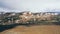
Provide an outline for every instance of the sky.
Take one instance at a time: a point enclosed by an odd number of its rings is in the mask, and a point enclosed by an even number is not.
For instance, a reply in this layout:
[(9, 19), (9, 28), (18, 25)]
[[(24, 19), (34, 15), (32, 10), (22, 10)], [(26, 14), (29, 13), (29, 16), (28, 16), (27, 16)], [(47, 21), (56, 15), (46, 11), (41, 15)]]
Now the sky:
[[(20, 11), (25, 11), (38, 12), (44, 12), (55, 9), (58, 9), (59, 11), (60, 7), (60, 0), (0, 0), (0, 11), (8, 11), (6, 12), (10, 11), (8, 12), (13, 11), (18, 12), (16, 11), (20, 12), (18, 11), (22, 12)], [(58, 10), (56, 10), (56, 11), (57, 11)]]

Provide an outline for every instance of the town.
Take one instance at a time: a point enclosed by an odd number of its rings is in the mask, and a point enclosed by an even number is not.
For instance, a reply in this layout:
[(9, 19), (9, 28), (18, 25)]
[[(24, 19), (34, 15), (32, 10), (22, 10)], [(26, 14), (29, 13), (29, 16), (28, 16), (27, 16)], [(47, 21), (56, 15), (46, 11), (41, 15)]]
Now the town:
[(33, 13), (29, 11), (25, 11), (23, 12), (18, 12), (20, 13), (12, 12), (5, 12), (7, 13), (3, 12), (0, 12), (0, 25), (4, 25), (15, 24), (15, 23), (20, 24), (58, 24), (56, 25), (60, 24), (59, 21), (60, 23), (60, 13), (58, 12), (45, 12)]

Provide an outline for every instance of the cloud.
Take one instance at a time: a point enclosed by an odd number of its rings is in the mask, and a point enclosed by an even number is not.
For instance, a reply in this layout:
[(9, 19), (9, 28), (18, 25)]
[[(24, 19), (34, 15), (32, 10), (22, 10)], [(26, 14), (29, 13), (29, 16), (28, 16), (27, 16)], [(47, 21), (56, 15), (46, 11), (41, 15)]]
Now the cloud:
[(2, 6), (6, 8), (9, 8), (18, 10), (23, 11), (27, 11), (38, 12), (43, 10), (47, 8), (50, 9), (56, 9), (54, 8), (59, 9), (60, 9), (60, 3), (59, 5), (60, 1), (60, 0), (0, 0), (0, 3), (2, 3)]

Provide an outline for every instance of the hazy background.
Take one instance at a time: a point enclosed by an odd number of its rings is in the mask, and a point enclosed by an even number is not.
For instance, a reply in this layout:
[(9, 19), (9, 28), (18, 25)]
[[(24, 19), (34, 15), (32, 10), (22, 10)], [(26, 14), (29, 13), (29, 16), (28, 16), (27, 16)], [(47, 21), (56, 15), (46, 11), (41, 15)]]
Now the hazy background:
[(59, 11), (60, 11), (60, 0), (0, 0), (0, 11), (6, 11), (4, 12), (12, 11), (16, 11), (14, 12), (19, 11), (17, 12), (25, 11), (38, 12), (45, 12), (51, 10), (52, 11), (56, 11), (54, 12)]

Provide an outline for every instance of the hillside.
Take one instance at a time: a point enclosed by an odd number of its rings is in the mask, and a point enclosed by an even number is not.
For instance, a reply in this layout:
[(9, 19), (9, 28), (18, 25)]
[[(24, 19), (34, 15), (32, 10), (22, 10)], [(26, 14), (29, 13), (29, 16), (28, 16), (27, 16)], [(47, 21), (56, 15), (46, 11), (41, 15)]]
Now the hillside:
[(60, 26), (56, 25), (34, 25), (32, 26), (28, 26), (30, 27), (24, 26), (17, 26), (11, 29), (7, 30), (4, 31), (0, 33), (1, 34), (60, 34)]

